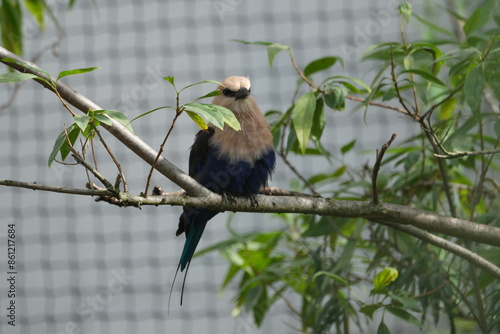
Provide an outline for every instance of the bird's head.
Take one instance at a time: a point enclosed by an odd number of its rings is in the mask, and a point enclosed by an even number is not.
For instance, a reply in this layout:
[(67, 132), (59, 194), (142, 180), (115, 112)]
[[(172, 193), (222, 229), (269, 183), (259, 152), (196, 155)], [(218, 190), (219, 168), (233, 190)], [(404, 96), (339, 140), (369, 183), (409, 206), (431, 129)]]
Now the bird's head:
[(227, 107), (233, 106), (235, 102), (244, 102), (251, 94), (251, 86), (250, 81), (247, 77), (237, 76), (232, 76), (227, 78), (218, 86), (218, 90), (222, 93), (214, 98), (212, 103), (220, 105)]

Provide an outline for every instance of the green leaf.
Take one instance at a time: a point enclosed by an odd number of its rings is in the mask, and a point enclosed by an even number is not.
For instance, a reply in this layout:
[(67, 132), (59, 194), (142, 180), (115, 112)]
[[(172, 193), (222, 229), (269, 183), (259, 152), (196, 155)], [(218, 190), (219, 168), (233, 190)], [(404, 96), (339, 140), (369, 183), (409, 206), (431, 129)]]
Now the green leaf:
[(45, 29), (44, 18), (44, 2), (40, 0), (25, 0), (24, 2), (26, 7), (31, 13), (36, 20), (42, 31), (46, 30)]
[(406, 55), (403, 61), (404, 68), (407, 70), (411, 70), (413, 68), (414, 62), (414, 58), (410, 55)]
[(436, 32), (440, 32), (444, 34), (453, 38), (456, 38), (455, 34), (454, 34), (450, 31), (446, 29), (436, 25), (424, 19), (416, 14), (413, 14), (413, 15), (419, 22), (428, 27), (431, 31)]
[(218, 109), (214, 107), (214, 105), (203, 104), (197, 103), (189, 103), (184, 105), (185, 110), (195, 113), (202, 117), (207, 121), (211, 123), (222, 130), (224, 127), (224, 120), (223, 116)]
[(305, 67), (304, 72), (303, 72), (306, 77), (308, 77), (313, 74), (318, 72), (323, 71), (335, 65), (337, 61), (341, 62), (342, 66), (343, 64), (342, 58), (331, 56), (330, 57), (326, 57), (315, 60), (310, 63)]
[(336, 272), (340, 270), (344, 269), (350, 264), (355, 252), (357, 244), (357, 240), (355, 239), (349, 239), (347, 243), (344, 247), (342, 251), (342, 253), (337, 262), (333, 270), (331, 271)]
[(259, 327), (261, 326), (266, 314), (268, 314), (268, 310), (271, 305), (274, 304), (272, 300), (268, 299), (267, 295), (266, 288), (264, 287), (259, 299), (253, 309), (254, 321), (256, 326)]
[(463, 30), (468, 36), (482, 27), (488, 23), (493, 12), (494, 7), (497, 0), (488, 0), (484, 5), (480, 5), (471, 15), (467, 20), (464, 25)]
[(272, 70), (272, 66), (274, 61), (275, 56), (282, 51), (287, 50), (289, 51), (290, 50), (289, 46), (277, 43), (275, 43), (268, 46), (268, 58), (270, 67)]
[(261, 296), (264, 290), (262, 285), (260, 284), (259, 284), (249, 290), (247, 294), (247, 297), (244, 302), (244, 305), (247, 312), (254, 308)]
[(103, 114), (97, 114), (93, 117), (101, 123), (103, 123), (109, 126), (112, 126), (112, 120), (107, 116)]
[[(346, 83), (345, 81), (341, 80), (336, 80), (339, 79), (343, 79), (351, 81), (357, 84), (363, 88), (367, 93), (371, 92), (371, 88), (367, 84), (360, 80), (356, 78), (347, 76), (337, 75), (338, 76), (333, 76), (326, 79), (325, 81), (327, 81), (331, 80), (331, 83), (341, 83), (345, 85)], [(362, 91), (356, 88), (353, 90), (358, 93)], [(353, 88), (348, 88), (351, 89)]]
[[(116, 110), (98, 110), (94, 111), (99, 113), (104, 114), (117, 121), (121, 124), (129, 131), (134, 135), (136, 135), (135, 134), (131, 125), (131, 121), (129, 121), (127, 117), (122, 113)], [(106, 122), (103, 123), (107, 124)]]
[(389, 329), (386, 325), (382, 319), (379, 325), (377, 330), (377, 334), (390, 334), (390, 330)]
[[(205, 118), (209, 122), (221, 129), (224, 129), (224, 124), (226, 124), (230, 127), (236, 131), (241, 131), (241, 126), (238, 120), (231, 110), (219, 105), (209, 104), (189, 103), (184, 105), (185, 110), (190, 112), (195, 113)], [(203, 122), (201, 127), (197, 120), (190, 115), (190, 116), (203, 130)]]
[(400, 14), (404, 17), (407, 24), (409, 25), (412, 12), (412, 7), (411, 3), (407, 2), (403, 2), (399, 7)]
[(465, 80), (463, 89), (466, 101), (469, 106), (474, 113), (478, 112), (478, 109), (483, 98), (484, 94), (483, 94), (485, 86), (485, 73), (484, 68), (481, 64), (474, 67), (469, 73)]
[(175, 86), (175, 78), (171, 76), (166, 76), (168, 77), (164, 77), (164, 80), (168, 81), (170, 83), (174, 86)]
[(232, 39), (232, 41), (233, 41), (248, 45), (260, 45), (269, 46), (275, 43), (259, 41), (252, 42), (239, 39)]
[(363, 53), (362, 60), (374, 59), (375, 60), (384, 60), (389, 61), (391, 58), (391, 54), (394, 56), (405, 54), (404, 48), (402, 44), (394, 42), (386, 42), (369, 46)]
[(390, 87), (384, 94), (382, 98), (383, 101), (387, 101), (392, 99), (396, 97), (397, 95), (396, 89), (394, 87)]
[(422, 70), (412, 69), (410, 70), (405, 70), (401, 72), (400, 73), (400, 74), (407, 73), (412, 73), (420, 76), (425, 79), (441, 86), (446, 87), (446, 85), (440, 80), (437, 77), (430, 73)]
[(391, 267), (387, 267), (375, 276), (374, 280), (374, 284), (375, 290), (379, 290), (384, 288), (390, 284), (392, 282), (397, 279), (398, 275), (398, 273), (397, 269)]
[[(32, 70), (36, 72), (39, 72), (45, 75), (49, 78), (50, 78), (50, 74), (47, 72), (33, 65), (31, 65), (28, 63), (18, 61), (12, 58), (3, 58), (2, 61), (5, 62), (9, 62), (17, 64), (24, 67)], [(42, 80), (46, 82), (50, 85), (54, 85), (52, 83), (46, 80), (39, 77), (37, 78), (40, 80)]]
[(372, 304), (364, 306), (361, 309), (360, 307), (360, 312), (366, 315), (371, 319), (373, 319), (373, 316), (374, 312), (383, 307), (383, 305), (382, 303), (378, 303), (376, 304)]
[(37, 78), (37, 76), (32, 74), (26, 73), (13, 72), (11, 73), (7, 73), (0, 75), (0, 83), (16, 82), (25, 81), (30, 79)]
[(498, 137), (500, 138), (500, 120), (497, 120), (494, 125), (494, 129), (495, 133), (497, 136)]
[(208, 129), (208, 125), (207, 124), (203, 118), (197, 114), (188, 110), (185, 110), (186, 114), (191, 118), (200, 129), (204, 130)]
[(238, 42), (241, 43), (248, 45), (260, 45), (267, 46), (268, 48), (268, 57), (269, 63), (271, 70), (274, 60), (275, 56), (279, 53), (284, 50), (287, 50), (290, 56), (291, 56), (290, 50), (289, 46), (277, 43), (264, 42), (260, 41), (253, 42), (245, 41), (246, 40), (233, 39), (232, 41)]
[(328, 106), (334, 110), (345, 110), (345, 100), (348, 94), (347, 90), (344, 86), (332, 85), (327, 85), (326, 89), (328, 93), (323, 96), (325, 102)]
[(341, 147), (341, 153), (344, 155), (352, 149), (355, 145), (357, 140), (355, 139), (345, 145)]
[(77, 115), (73, 117), (76, 125), (80, 128), (82, 132), (84, 132), (88, 125), (90, 120), (90, 117), (86, 115)]
[(202, 84), (209, 83), (220, 85), (223, 85), (220, 82), (212, 80), (206, 80), (198, 82), (189, 85), (181, 89), (179, 92), (180, 93), (185, 90), (191, 87)]
[(60, 72), (57, 79), (58, 80), (66, 76), (82, 74), (90, 72), (95, 70), (96, 69), (101, 68), (99, 67), (91, 67), (89, 68), (84, 68), (69, 70)]
[(315, 273), (312, 280), (314, 281), (317, 277), (321, 276), (325, 276), (330, 278), (336, 281), (341, 284), (347, 285), (349, 284), (348, 281), (341, 277), (333, 273), (325, 271), (319, 271)]
[(240, 131), (241, 130), (241, 126), (238, 120), (232, 111), (224, 107), (217, 105), (212, 105), (216, 108), (217, 108), (223, 117), (224, 123), (225, 123), (230, 127), (236, 131)]
[(414, 166), (418, 163), (423, 155), (422, 151), (413, 151), (409, 153), (404, 160), (404, 167), (406, 171), (408, 171)]
[[(50, 153), (48, 161), (48, 167), (50, 167), (56, 156), (60, 152), (62, 160), (66, 158), (70, 151), (66, 138), (66, 133), (67, 132), (63, 131), (56, 140), (51, 153)], [(75, 143), (77, 138), (80, 133), (80, 128), (75, 124), (73, 124), (65, 130), (68, 132), (68, 137), (72, 145)]]
[(325, 115), (324, 110), (324, 104), (323, 99), (319, 98), (321, 99), (316, 99), (316, 106), (314, 114), (313, 123), (311, 131), (311, 135), (314, 139), (319, 140), (321, 137), (325, 127), (326, 123)]
[(339, 230), (335, 227), (333, 223), (326, 220), (321, 219), (319, 222), (313, 224), (305, 231), (300, 235), (303, 237), (315, 237), (329, 235)]
[(23, 21), (22, 23), (23, 16), (19, 1), (8, 0), (4, 0), (1, 2), (0, 13), (0, 30), (2, 37), (2, 43), (5, 48), (18, 55), (23, 55), (23, 35), (22, 31)]
[(293, 125), (295, 129), (301, 152), (303, 154), (305, 153), (308, 141), (310, 136), (313, 123), (314, 115), (316, 108), (316, 97), (314, 92), (310, 91), (302, 95), (297, 101), (294, 107), (292, 115)]
[(217, 96), (222, 94), (223, 93), (219, 90), (214, 90), (202, 96), (197, 98), (192, 101), (193, 102), (206, 98)]
[(413, 324), (417, 326), (421, 326), (422, 324), (418, 321), (419, 320), (406, 311), (400, 308), (394, 307), (386, 307), (387, 311), (399, 318), (411, 324)]
[(446, 120), (452, 117), (454, 112), (457, 101), (457, 99), (453, 98), (451, 98), (442, 103), (439, 110), (439, 120)]

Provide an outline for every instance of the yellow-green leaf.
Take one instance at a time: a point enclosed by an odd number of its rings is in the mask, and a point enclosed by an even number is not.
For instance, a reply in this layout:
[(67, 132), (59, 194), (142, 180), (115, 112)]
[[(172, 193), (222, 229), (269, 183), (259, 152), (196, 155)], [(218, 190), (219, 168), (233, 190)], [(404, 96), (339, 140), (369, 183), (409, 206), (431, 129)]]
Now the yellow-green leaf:
[(375, 276), (374, 280), (374, 284), (375, 290), (378, 290), (383, 288), (387, 286), (392, 282), (397, 279), (398, 275), (398, 270), (394, 268), (390, 267), (387, 267)]

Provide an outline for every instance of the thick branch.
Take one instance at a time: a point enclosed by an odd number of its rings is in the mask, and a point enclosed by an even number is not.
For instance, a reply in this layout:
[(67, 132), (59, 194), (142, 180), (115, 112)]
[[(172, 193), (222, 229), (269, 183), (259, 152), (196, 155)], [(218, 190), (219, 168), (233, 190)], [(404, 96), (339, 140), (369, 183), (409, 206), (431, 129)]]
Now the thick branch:
[[(108, 126), (102, 122), (101, 125), (126, 146), (149, 164), (152, 165), (158, 153), (139, 138), (131, 133), (120, 123), (112, 119), (113, 126)], [(209, 190), (201, 186), (193, 179), (165, 158), (161, 157), (157, 161), (156, 169), (165, 176), (182, 188), (188, 193), (193, 196), (206, 196), (210, 194)], [(60, 81), (57, 81), (56, 88), (60, 96), (70, 104), (84, 113), (86, 113), (90, 110), (100, 110), (105, 109), (95, 103)], [(50, 78), (33, 64), (29, 62), (30, 68), (15, 63), (3, 61), (4, 58), (11, 58), (21, 63), (27, 63), (25, 60), (0, 46), (0, 62), (1, 62), (23, 73), (30, 73), (50, 81), (56, 82), (55, 78)], [(53, 90), (45, 82), (34, 79), (48, 89)]]
[(213, 193), (205, 197), (192, 197), (183, 195), (173, 196), (152, 196), (146, 197), (121, 193), (116, 198), (112, 192), (97, 190), (86, 190), (56, 187), (6, 180), (0, 180), (0, 185), (5, 185), (40, 190), (53, 191), (83, 195), (98, 195), (111, 197), (115, 199), (113, 204), (120, 202), (122, 206), (164, 205), (183, 206), (191, 206), (197, 208), (206, 208), (221, 211), (273, 213), (294, 213), (311, 214), (327, 216), (353, 218), (357, 217), (379, 222), (385, 222), (400, 225), (410, 225), (423, 230), (440, 233), (459, 238), (500, 247), (500, 228), (492, 226), (440, 215), (410, 207), (394, 204), (374, 204), (370, 201), (353, 201), (329, 199), (314, 197), (282, 196), (257, 196), (256, 200), (257, 206), (246, 198), (235, 197), (234, 201), (225, 201), (218, 195)]

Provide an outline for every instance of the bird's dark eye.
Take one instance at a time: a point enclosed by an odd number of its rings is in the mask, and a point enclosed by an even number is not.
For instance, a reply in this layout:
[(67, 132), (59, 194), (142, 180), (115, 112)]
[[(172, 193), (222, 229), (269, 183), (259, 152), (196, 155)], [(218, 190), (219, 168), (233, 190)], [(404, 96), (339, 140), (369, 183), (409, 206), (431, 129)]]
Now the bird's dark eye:
[(230, 97), (234, 97), (235, 96), (235, 92), (230, 90), (231, 89), (226, 88), (222, 90), (223, 95)]

